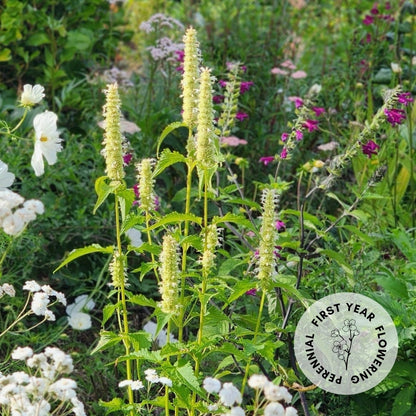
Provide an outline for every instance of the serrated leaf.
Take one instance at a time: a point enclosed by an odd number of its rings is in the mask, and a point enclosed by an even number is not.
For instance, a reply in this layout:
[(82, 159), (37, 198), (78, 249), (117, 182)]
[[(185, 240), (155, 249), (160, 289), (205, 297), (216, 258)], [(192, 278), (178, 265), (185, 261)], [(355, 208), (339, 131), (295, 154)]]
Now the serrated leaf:
[(162, 132), (158, 140), (157, 145), (157, 150), (156, 152), (158, 156), (159, 154), (159, 152), (160, 146), (165, 138), (166, 138), (166, 136), (176, 129), (181, 127), (185, 127), (188, 128), (187, 124), (183, 122), (174, 122), (170, 124), (169, 124)]
[(254, 288), (256, 284), (252, 281), (238, 281), (234, 287), (233, 290), (232, 294), (230, 296), (227, 301), (227, 305), (231, 304), (233, 302), (242, 296), (249, 290)]
[(409, 296), (407, 288), (405, 283), (397, 279), (384, 276), (379, 276), (375, 280), (386, 292), (395, 297), (402, 299), (407, 299)]
[(318, 249), (317, 251), (336, 261), (349, 276), (353, 275), (353, 271), (344, 256), (339, 252), (333, 251), (335, 250), (325, 249)]
[(105, 305), (103, 309), (103, 314), (102, 325), (104, 325), (111, 317), (120, 304), (121, 303), (116, 303), (118, 304), (113, 304)]
[(219, 224), (228, 222), (237, 224), (242, 225), (252, 230), (256, 230), (253, 224), (248, 219), (241, 215), (230, 213), (226, 213), (224, 216), (220, 217), (215, 216), (212, 220), (212, 223), (217, 225)]
[(155, 308), (156, 306), (156, 301), (155, 301), (152, 299), (147, 298), (145, 295), (141, 294), (137, 294), (137, 295), (130, 296), (127, 301), (133, 304), (149, 307)]
[(112, 246), (102, 247), (101, 245), (97, 244), (92, 244), (92, 245), (77, 249), (72, 250), (67, 257), (54, 271), (54, 273), (72, 261), (82, 256), (93, 253), (98, 252), (110, 254), (114, 252), (114, 247)]
[(190, 214), (173, 212), (166, 215), (160, 220), (158, 221), (147, 229), (145, 230), (152, 230), (168, 224), (174, 223), (178, 223), (184, 221), (188, 221), (196, 223), (199, 225), (202, 223), (202, 218), (190, 213), (188, 213)]
[(95, 184), (95, 190), (98, 197), (95, 205), (93, 211), (93, 215), (102, 203), (106, 200), (108, 196), (112, 193), (120, 186), (119, 184), (109, 185), (106, 182), (107, 176), (103, 176), (96, 179)]
[[(304, 212), (303, 215), (304, 220), (308, 220), (309, 221), (315, 225), (319, 227), (323, 227), (323, 225), (321, 221), (315, 216), (307, 212)], [(294, 215), (298, 217), (300, 217), (300, 213), (298, 210), (288, 209), (287, 210), (283, 210), (281, 214), (283, 215), (288, 214)]]
[(93, 354), (97, 352), (111, 347), (117, 344), (122, 340), (122, 336), (110, 331), (102, 331), (100, 334), (100, 338), (97, 345), (90, 354)]
[(186, 157), (180, 153), (176, 151), (173, 151), (173, 152), (169, 149), (165, 149), (161, 154), (155, 167), (153, 173), (153, 177), (157, 176), (161, 173), (168, 167), (174, 164), (181, 162), (186, 163)]
[(197, 379), (192, 368), (191, 364), (188, 362), (183, 365), (175, 365), (174, 369), (176, 370), (176, 373), (181, 382), (193, 391), (200, 395), (204, 397), (205, 393), (200, 387)]
[(122, 399), (120, 398), (113, 398), (112, 400), (107, 402), (99, 399), (99, 403), (102, 407), (106, 408), (106, 414), (109, 414), (114, 412), (119, 411), (123, 408), (124, 403)]

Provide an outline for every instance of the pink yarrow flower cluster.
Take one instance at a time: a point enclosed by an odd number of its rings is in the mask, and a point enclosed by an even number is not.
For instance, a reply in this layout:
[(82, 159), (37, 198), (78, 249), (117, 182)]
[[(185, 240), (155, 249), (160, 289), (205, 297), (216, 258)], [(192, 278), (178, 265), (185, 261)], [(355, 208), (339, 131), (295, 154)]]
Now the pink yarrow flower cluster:
[[(395, 20), (393, 15), (387, 12), (387, 11), (391, 9), (391, 5), (390, 2), (386, 2), (383, 7), (385, 13), (381, 13), (380, 8), (378, 3), (374, 3), (368, 15), (367, 13), (361, 22), (367, 27), (371, 27), (373, 24), (376, 25), (381, 21), (392, 22)], [(371, 34), (367, 32), (365, 39), (366, 43), (370, 43), (372, 39)]]
[(270, 72), (275, 75), (289, 76), (293, 79), (300, 79), (305, 78), (307, 77), (307, 73), (305, 71), (301, 70), (295, 70), (297, 69), (295, 64), (289, 59), (288, 59), (283, 62), (277, 67), (273, 67)]

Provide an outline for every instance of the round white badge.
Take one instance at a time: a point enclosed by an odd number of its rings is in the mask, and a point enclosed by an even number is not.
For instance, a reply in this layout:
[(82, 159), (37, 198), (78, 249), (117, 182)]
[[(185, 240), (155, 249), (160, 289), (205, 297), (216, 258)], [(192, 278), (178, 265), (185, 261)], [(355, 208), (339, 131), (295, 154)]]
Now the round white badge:
[(301, 370), (310, 381), (322, 389), (336, 394), (349, 395), (357, 394), (371, 389), (385, 378), (394, 364), (397, 355), (398, 343), (396, 328), (391, 318), (384, 308), (375, 301), (363, 295), (354, 293), (337, 293), (323, 298), (317, 301), (308, 308), (302, 316), (295, 331), (295, 354)]

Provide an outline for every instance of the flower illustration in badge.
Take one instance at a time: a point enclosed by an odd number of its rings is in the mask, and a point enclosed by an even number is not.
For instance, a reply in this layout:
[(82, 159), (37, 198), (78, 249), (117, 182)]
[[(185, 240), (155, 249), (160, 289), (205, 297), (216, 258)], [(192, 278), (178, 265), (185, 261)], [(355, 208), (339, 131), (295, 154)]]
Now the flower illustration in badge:
[(333, 345), (332, 352), (336, 354), (339, 360), (344, 361), (345, 365), (345, 369), (348, 370), (348, 366), (349, 360), (351, 353), (352, 348), (353, 340), (356, 336), (360, 334), (357, 328), (355, 319), (344, 319), (344, 325), (341, 329), (344, 334), (342, 336), (340, 329), (336, 328), (332, 330), (330, 336), (335, 339)]

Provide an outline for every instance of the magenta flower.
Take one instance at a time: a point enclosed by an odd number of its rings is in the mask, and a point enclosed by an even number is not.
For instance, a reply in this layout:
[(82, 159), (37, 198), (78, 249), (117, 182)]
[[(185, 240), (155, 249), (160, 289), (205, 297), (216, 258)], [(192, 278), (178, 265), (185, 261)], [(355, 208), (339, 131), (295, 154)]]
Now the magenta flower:
[(259, 162), (263, 163), (266, 166), (270, 163), (274, 161), (275, 159), (275, 157), (273, 156), (264, 156), (259, 159)]
[(297, 129), (295, 133), (296, 137), (297, 138), (295, 139), (299, 141), (303, 139), (303, 135), (302, 131), (298, 130)]
[(244, 294), (251, 296), (256, 296), (257, 292), (257, 290), (258, 289), (255, 288), (251, 289), (245, 292), (247, 293)]
[(413, 102), (413, 99), (410, 92), (406, 92), (398, 94), (398, 99), (399, 103), (406, 105)]
[(385, 6), (386, 11), (387, 10), (391, 9), (391, 5), (389, 1), (387, 3), (386, 1), (384, 8)]
[(399, 124), (401, 124), (406, 117), (405, 111), (401, 109), (394, 109), (394, 108), (389, 110), (387, 109), (384, 110), (387, 120), (393, 127)]
[(275, 224), (276, 228), (278, 232), (283, 231), (286, 229), (286, 225), (283, 221), (279, 220), (277, 220)]
[(248, 82), (241, 82), (240, 85), (240, 94), (242, 94), (249, 90), (250, 88), (254, 83), (250, 81), (246, 81)]
[(377, 3), (374, 3), (374, 4), (371, 10), (370, 9), (370, 13), (373, 15), (375, 15), (379, 14), (379, 11), (377, 7)]
[(247, 117), (248, 119), (248, 114), (243, 112), (237, 112), (236, 116), (235, 117), (237, 120), (242, 121), (246, 119)]
[(283, 134), (282, 132), (281, 139), (284, 143), (285, 142), (289, 136), (289, 134), (285, 132)]
[(140, 197), (139, 186), (140, 185), (137, 184), (133, 185), (133, 189), (135, 197), (138, 199)]
[(304, 103), (302, 99), (297, 97), (295, 100), (295, 107), (298, 108), (302, 107)]
[(375, 143), (375, 142), (371, 140), (365, 144), (362, 145), (362, 152), (370, 158), (373, 156), (371, 155), (377, 155), (378, 149), (381, 147)]
[(316, 116), (318, 117), (322, 114), (325, 113), (325, 108), (321, 107), (313, 107), (312, 110), (314, 111)]
[(313, 120), (309, 119), (301, 126), (307, 128), (309, 132), (312, 132), (318, 129), (318, 122), (317, 120)]
[(218, 83), (222, 88), (225, 88), (227, 83), (225, 83), (227, 82), (223, 80), (219, 80)]
[(371, 25), (374, 21), (374, 20), (373, 16), (369, 15), (366, 15), (362, 22), (365, 25)]
[(219, 104), (223, 102), (224, 100), (224, 95), (214, 95), (213, 97), (213, 101), (215, 104)]
[(176, 51), (175, 52), (176, 56), (177, 54), (176, 61), (183, 63), (184, 62), (184, 58), (185, 52), (182, 50), (178, 50)]
[(126, 153), (128, 154), (123, 155), (123, 162), (124, 166), (125, 166), (129, 165), (132, 159), (133, 155), (130, 153)]
[(286, 159), (288, 154), (286, 147), (285, 149), (284, 147), (280, 155), (281, 160), (282, 159)]

